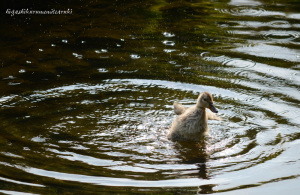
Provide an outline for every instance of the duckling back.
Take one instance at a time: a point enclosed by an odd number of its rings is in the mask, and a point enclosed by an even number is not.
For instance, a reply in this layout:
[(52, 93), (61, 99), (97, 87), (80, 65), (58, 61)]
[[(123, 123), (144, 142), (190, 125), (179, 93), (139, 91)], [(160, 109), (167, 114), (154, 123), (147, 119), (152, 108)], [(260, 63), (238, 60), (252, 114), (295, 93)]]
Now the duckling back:
[(207, 123), (206, 111), (204, 107), (204, 109), (198, 108), (194, 105), (192, 108), (186, 109), (184, 113), (175, 118), (171, 126), (170, 131), (168, 135), (168, 138), (173, 141), (186, 141), (191, 140), (196, 141), (200, 140), (203, 136), (207, 134), (209, 129)]

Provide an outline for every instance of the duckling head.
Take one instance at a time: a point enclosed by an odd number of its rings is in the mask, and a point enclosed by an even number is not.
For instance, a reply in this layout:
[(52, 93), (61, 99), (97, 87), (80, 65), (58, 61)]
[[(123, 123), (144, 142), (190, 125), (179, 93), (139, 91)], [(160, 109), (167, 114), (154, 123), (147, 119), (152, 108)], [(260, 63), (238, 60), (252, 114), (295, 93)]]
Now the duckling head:
[(213, 103), (213, 98), (211, 94), (207, 92), (201, 92), (199, 96), (197, 102), (197, 106), (201, 108), (209, 108), (212, 112), (217, 113), (218, 113), (218, 111), (215, 107)]

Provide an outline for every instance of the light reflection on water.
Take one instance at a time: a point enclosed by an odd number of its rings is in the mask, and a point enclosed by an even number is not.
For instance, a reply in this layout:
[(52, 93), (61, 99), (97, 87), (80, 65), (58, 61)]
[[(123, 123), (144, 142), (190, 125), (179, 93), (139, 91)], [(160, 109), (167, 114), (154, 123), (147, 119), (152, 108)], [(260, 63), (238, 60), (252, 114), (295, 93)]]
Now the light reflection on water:
[[(15, 43), (3, 52), (1, 83), (3, 94), (0, 99), (1, 138), (0, 171), (0, 192), (7, 193), (25, 192), (40, 194), (73, 193), (138, 193), (142, 192), (157, 193), (215, 193), (220, 192), (231, 194), (277, 192), (295, 192), (299, 178), (299, 129), (300, 125), (299, 88), (300, 81), (298, 45), (298, 15), (291, 6), (287, 12), (280, 5), (270, 5), (261, 1), (250, 1), (233, 0), (228, 3), (214, 2), (191, 4), (163, 3), (149, 8), (139, 4), (107, 4), (107, 9), (101, 11), (111, 23), (107, 25), (101, 14), (93, 16), (93, 22), (82, 32), (66, 25), (61, 33), (55, 31), (53, 37), (34, 46), (21, 38), (15, 41), (21, 45), (18, 50)], [(199, 92), (208, 91), (213, 94), (216, 106), (223, 121), (209, 121), (210, 135), (198, 143), (172, 142), (165, 138), (174, 116), (172, 103), (176, 100), (188, 106), (194, 105)], [(75, 24), (87, 24), (79, 15), (73, 18)], [(112, 9), (118, 9), (115, 22), (109, 14)], [(140, 18), (128, 11), (129, 7), (136, 14), (140, 14), (137, 8), (143, 8)], [(69, 36), (72, 31), (79, 37)], [(95, 3), (99, 7), (105, 6)]]
[(239, 52), (245, 53), (251, 55), (268, 58), (279, 59), (295, 62), (299, 62), (300, 61), (299, 54), (298, 50), (291, 49), (287, 48), (283, 48), (278, 46), (266, 45), (261, 44), (260, 46), (259, 44), (251, 47), (236, 48), (238, 49), (235, 49)]

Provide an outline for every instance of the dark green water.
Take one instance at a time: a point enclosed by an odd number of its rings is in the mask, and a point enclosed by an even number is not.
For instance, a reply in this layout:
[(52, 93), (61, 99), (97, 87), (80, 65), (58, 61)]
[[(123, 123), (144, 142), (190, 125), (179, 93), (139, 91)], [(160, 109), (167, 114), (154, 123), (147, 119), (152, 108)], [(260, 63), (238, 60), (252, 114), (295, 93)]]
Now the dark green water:
[[(300, 168), (300, 1), (227, 0), (179, 1), (150, 0), (144, 1), (95, 1), (68, 1), (61, 4), (53, 2), (35, 1), (31, 4), (11, 2), (3, 3), (1, 16), (0, 43), (0, 121), (0, 192), (4, 194), (26, 193), (31, 194), (195, 194), (199, 193), (234, 194), (295, 194), (299, 192)], [(188, 106), (194, 104), (199, 93), (207, 91), (213, 94), (216, 106), (223, 121), (209, 121), (210, 134), (202, 143), (179, 143), (169, 141), (166, 137), (170, 125), (175, 116), (172, 105), (175, 100)], [(72, 10), (71, 14), (42, 15), (34, 14), (8, 14), (13, 10), (23, 10)]]

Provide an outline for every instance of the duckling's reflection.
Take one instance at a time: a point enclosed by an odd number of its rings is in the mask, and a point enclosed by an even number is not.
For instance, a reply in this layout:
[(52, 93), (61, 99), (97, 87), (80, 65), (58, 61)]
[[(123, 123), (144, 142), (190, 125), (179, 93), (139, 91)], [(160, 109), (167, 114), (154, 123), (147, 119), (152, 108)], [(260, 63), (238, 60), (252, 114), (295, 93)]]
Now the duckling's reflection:
[[(181, 163), (188, 164), (193, 164), (197, 165), (198, 169), (197, 175), (193, 175), (191, 176), (196, 176), (200, 178), (201, 179), (210, 179), (209, 172), (207, 165), (207, 159), (208, 161), (210, 155), (208, 151), (207, 153), (206, 146), (206, 142), (204, 139), (199, 142), (176, 142), (175, 147), (175, 148), (178, 152), (178, 158), (182, 159), (181, 160)], [(198, 187), (198, 189), (197, 193), (199, 194), (203, 194), (214, 193), (213, 188), (217, 185), (211, 184), (207, 185), (202, 185)]]
[(209, 154), (206, 151), (206, 145), (205, 140), (201, 140), (200, 142), (176, 142), (175, 147), (175, 148), (178, 152), (178, 158), (180, 158), (182, 163), (187, 164), (194, 164), (198, 166), (198, 171), (197, 176), (202, 179), (209, 179), (206, 163), (208, 158), (209, 158)]

